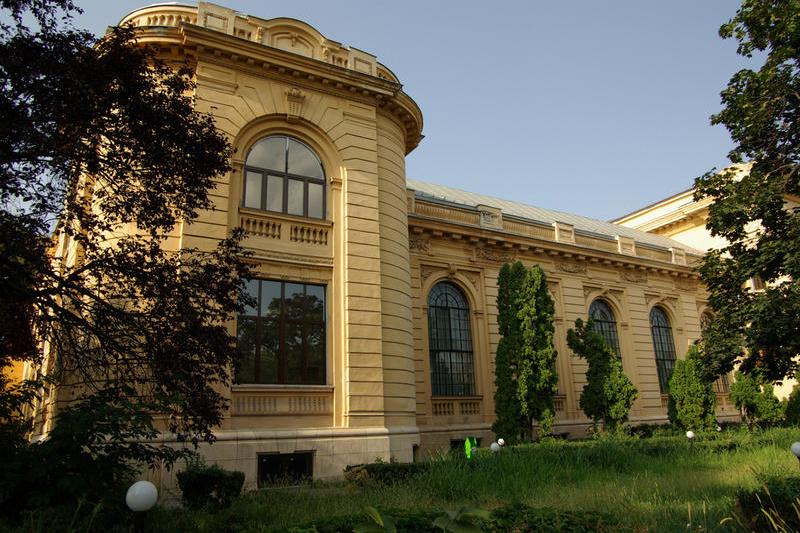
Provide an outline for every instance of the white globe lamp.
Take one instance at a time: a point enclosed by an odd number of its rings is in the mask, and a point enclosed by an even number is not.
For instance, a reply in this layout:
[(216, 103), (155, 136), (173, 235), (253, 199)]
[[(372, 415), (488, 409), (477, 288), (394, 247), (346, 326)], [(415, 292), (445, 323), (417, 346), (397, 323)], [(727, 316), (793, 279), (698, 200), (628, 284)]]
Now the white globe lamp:
[(500, 447), (504, 447), (505, 446), (505, 442), (503, 438), (499, 438), (497, 441), (497, 443)]
[(798, 459), (799, 462), (800, 460), (800, 442), (794, 442), (790, 447), (791, 451)]
[(500, 451), (501, 447), (498, 442), (492, 442), (490, 446), (491, 451), (494, 453), (496, 453)]
[(690, 430), (686, 432), (686, 436), (691, 442), (695, 437), (695, 433), (692, 431)]
[(149, 481), (142, 480), (136, 482), (130, 486), (126, 494), (126, 505), (133, 511), (139, 513), (150, 510), (155, 504), (158, 498), (158, 491), (154, 484)]

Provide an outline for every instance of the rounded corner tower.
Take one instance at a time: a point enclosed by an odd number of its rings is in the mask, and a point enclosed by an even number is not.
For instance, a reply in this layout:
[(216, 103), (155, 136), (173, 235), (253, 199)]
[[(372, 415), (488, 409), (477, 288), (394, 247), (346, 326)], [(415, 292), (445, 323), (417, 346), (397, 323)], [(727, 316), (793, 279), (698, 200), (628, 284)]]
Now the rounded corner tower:
[[(217, 442), (200, 450), (208, 459), (228, 468), (244, 471), (250, 488), (276, 474), (305, 475), (321, 478), (340, 476), (346, 466), (380, 459), (410, 461), (420, 438), (416, 420), (416, 392), (405, 157), (422, 139), (422, 113), (392, 72), (368, 53), (330, 40), (305, 22), (289, 18), (262, 19), (206, 2), (194, 6), (175, 3), (156, 4), (133, 11), (121, 21), (137, 28), (140, 43), (156, 46), (164, 61), (192, 65), (195, 77), (195, 107), (212, 116), (235, 148), (231, 171), (210, 193), (216, 209), (181, 227), (180, 247), (208, 248), (240, 226), (246, 233), (244, 245), (254, 253), (256, 278), (248, 281), (248, 289), (261, 303), (230, 322), (247, 356), (229, 391), (230, 409), (217, 433)], [(162, 486), (172, 486), (171, 474), (163, 472)]]

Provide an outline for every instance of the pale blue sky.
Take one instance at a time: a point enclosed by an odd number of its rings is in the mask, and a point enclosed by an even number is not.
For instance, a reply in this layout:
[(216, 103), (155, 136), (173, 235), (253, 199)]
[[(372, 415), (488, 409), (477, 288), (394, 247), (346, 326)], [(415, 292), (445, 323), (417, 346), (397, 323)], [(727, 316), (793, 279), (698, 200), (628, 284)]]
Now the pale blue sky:
[[(251, 0), (227, 0), (215, 2), (263, 18), (286, 16), (305, 20), (331, 39), (373, 53), (396, 74), (423, 111), (425, 139), (407, 159), (408, 177), (606, 220), (621, 215), (690, 187), (694, 178), (708, 170), (725, 165), (731, 142), (725, 128), (709, 126), (709, 115), (719, 110), (719, 93), (735, 70), (746, 64), (735, 53), (735, 42), (718, 38), (717, 29), (734, 14), (740, 2), (733, 0), (656, 0), (470, 1), (416, 1), (392, 2), (355, 0), (270, 2)], [(147, 0), (76, 0), (85, 12), (75, 24), (99, 33)]]

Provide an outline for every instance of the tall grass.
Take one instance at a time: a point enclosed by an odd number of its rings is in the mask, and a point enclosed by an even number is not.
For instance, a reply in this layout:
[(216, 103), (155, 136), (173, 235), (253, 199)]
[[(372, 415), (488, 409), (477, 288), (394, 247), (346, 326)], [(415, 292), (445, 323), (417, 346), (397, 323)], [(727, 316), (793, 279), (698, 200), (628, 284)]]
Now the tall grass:
[(153, 527), (171, 531), (263, 531), (309, 523), (318, 518), (359, 513), (368, 505), (382, 509), (454, 509), (467, 505), (490, 509), (511, 502), (520, 502), (531, 506), (603, 512), (613, 515), (633, 530), (648, 531), (727, 530), (719, 522), (732, 514), (733, 497), (738, 489), (755, 489), (758, 485), (758, 476), (789, 476), (798, 474), (797, 461), (789, 451), (790, 442), (800, 439), (800, 430), (778, 428), (762, 432), (735, 431), (700, 435), (691, 445), (684, 437), (612, 438), (584, 441), (551, 441), (506, 449), (495, 455), (483, 449), (472, 462), (450, 456), (432, 460), (427, 470), (398, 485), (357, 487), (343, 482), (310, 484), (297, 487), (272, 488), (251, 493), (240, 499), (229, 509), (216, 513), (191, 513), (180, 510), (161, 510)]

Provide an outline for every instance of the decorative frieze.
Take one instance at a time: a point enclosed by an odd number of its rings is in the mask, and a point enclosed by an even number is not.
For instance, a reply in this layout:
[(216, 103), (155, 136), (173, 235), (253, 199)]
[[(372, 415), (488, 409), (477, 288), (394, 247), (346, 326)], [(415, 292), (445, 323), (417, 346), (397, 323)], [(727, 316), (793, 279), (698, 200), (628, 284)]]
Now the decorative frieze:
[(513, 262), (516, 256), (513, 251), (499, 251), (484, 247), (475, 247), (474, 252), (475, 258), (495, 262), (506, 263)]
[(622, 282), (641, 283), (647, 283), (647, 273), (643, 271), (633, 270), (625, 270), (620, 272), (620, 279)]
[(569, 273), (581, 274), (585, 274), (587, 271), (587, 266), (585, 262), (572, 262), (562, 261), (557, 263), (558, 270)]
[(430, 240), (422, 236), (409, 236), (409, 250), (413, 252), (429, 254), (430, 250)]

